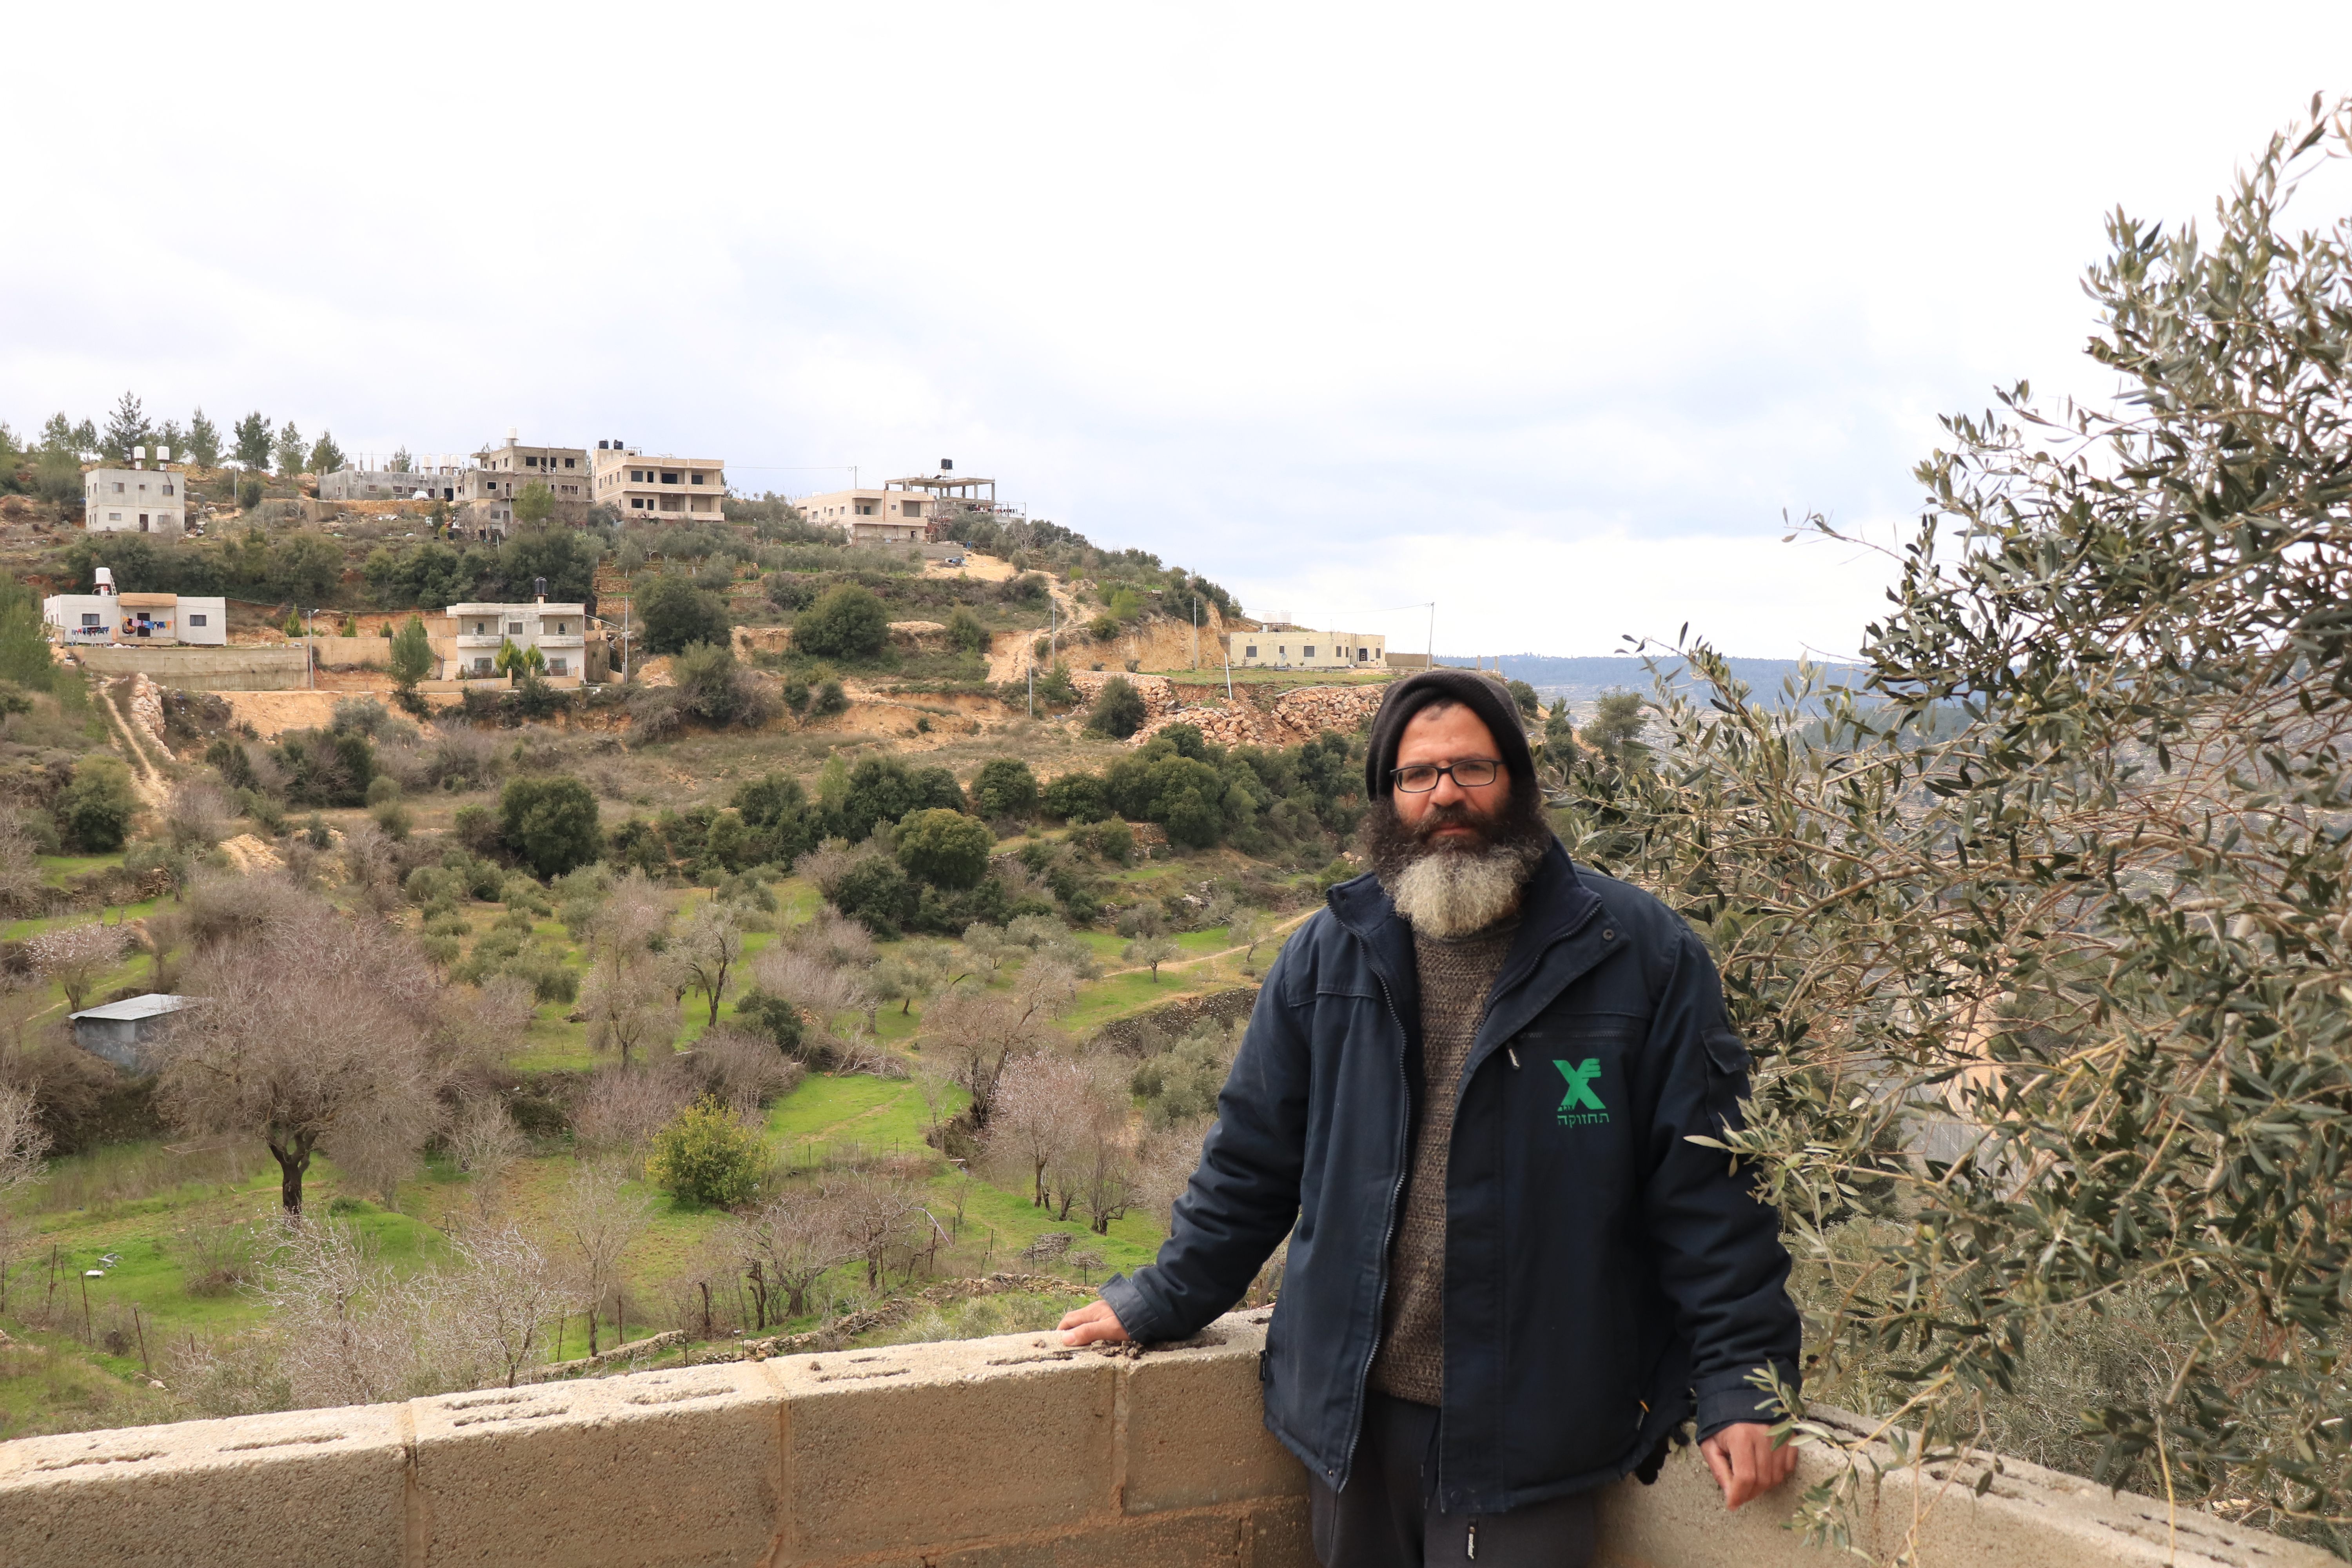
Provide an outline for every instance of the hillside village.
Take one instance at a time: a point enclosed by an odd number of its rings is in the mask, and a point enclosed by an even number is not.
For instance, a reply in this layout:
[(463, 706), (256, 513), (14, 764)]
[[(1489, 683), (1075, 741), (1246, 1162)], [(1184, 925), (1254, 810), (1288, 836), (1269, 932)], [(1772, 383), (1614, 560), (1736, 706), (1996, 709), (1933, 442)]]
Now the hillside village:
[[(1156, 1247), (1265, 966), (1331, 881), (1352, 874), (1363, 725), (1394, 671), (1427, 663), (1372, 635), (1251, 616), (1205, 576), (1025, 515), (953, 468), (793, 500), (732, 489), (723, 460), (506, 441), (462, 457), (358, 461), (250, 417), (236, 448), (145, 417), (128, 396), (104, 433), (56, 419), (39, 442), (0, 447), (0, 1437), (1044, 1323)], [(368, 1349), (352, 1352), (315, 1314), (320, 1272), (348, 1278)], [(1570, 723), (1517, 686), (1531, 730), (1558, 759), (1577, 746)], [(219, 1089), (227, 1059), (268, 1091)]]

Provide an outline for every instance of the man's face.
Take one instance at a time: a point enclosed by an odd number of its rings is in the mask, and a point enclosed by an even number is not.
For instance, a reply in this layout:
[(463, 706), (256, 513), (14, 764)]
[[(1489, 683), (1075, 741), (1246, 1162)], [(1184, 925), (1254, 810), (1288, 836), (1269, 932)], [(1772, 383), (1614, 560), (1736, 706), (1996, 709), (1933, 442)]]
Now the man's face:
[(1476, 849), (1488, 842), (1497, 817), (1510, 801), (1512, 782), (1489, 730), (1470, 707), (1459, 703), (1423, 708), (1409, 720), (1402, 735), (1394, 765), (1399, 768), (1419, 765), (1449, 766), (1456, 763), (1488, 762), (1496, 763), (1494, 782), (1479, 788), (1465, 788), (1449, 773), (1440, 777), (1434, 789), (1420, 794), (1392, 788), (1391, 799), (1400, 822), (1425, 844), (1454, 849)]

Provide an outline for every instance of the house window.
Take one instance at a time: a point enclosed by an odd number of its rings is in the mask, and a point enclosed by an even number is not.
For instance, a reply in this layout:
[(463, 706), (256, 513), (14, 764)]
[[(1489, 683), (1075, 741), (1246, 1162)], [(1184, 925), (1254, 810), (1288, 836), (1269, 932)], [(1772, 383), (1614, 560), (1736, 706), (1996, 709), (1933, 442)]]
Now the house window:
[(548, 663), (549, 674), (557, 677), (563, 677), (569, 674), (566, 658), (559, 657), (549, 659)]
[(477, 675), (486, 676), (492, 673), (492, 660), (488, 658), (477, 658), (474, 666), (474, 670)]
[(855, 505), (857, 515), (873, 515), (877, 510), (874, 502), (859, 502)]
[(507, 622), (507, 636), (521, 636), (524, 630), (524, 625), (520, 620)]
[(920, 501), (904, 501), (902, 505), (902, 515), (908, 517), (920, 517)]
[(101, 618), (100, 615), (93, 613), (85, 613), (80, 616), (80, 624), (85, 628), (99, 628), (101, 625)]
[(192, 613), (187, 617), (189, 626), (192, 629), (204, 627), (208, 625), (206, 613)]
[(1366, 661), (1369, 657), (1369, 649), (1360, 646), (1356, 651), (1357, 661)]
[(123, 482), (117, 481), (112, 484), (112, 493), (121, 494), (124, 493), (125, 488)]
[(631, 469), (629, 475), (631, 482), (644, 482), (646, 471), (638, 469)]
[(633, 510), (644, 509), (646, 502), (643, 498), (632, 498), (630, 503)]
[(526, 467), (532, 467), (537, 466), (539, 459), (534, 456), (526, 456), (524, 459)]
[(702, 485), (705, 481), (705, 476), (699, 472), (691, 472), (688, 482), (694, 485)]
[(1244, 653), (1244, 658), (1255, 658), (1258, 657), (1258, 650), (1255, 645), (1247, 645)]
[(1304, 658), (1311, 658), (1316, 656), (1316, 647), (1311, 645), (1306, 645), (1301, 651)]
[(108, 516), (109, 521), (118, 522), (121, 521), (122, 514), (120, 512), (110, 512)]
[(162, 494), (168, 496), (175, 494), (173, 487), (171, 483), (167, 482), (162, 486)]
[(574, 468), (576, 465), (575, 459), (568, 457), (563, 459), (563, 467), (568, 469)]
[(674, 471), (663, 471), (660, 476), (660, 482), (666, 484), (676, 484), (679, 481), (677, 473)]

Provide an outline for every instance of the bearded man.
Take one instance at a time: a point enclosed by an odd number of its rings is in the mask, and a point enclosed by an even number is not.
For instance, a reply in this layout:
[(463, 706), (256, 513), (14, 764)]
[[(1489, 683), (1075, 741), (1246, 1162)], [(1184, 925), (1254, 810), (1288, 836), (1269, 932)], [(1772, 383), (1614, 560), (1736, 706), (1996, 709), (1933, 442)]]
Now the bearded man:
[(1653, 1478), (1671, 1436), (1694, 1416), (1705, 1458), (1732, 1508), (1788, 1479), (1795, 1453), (1770, 1441), (1779, 1405), (1760, 1388), (1766, 1370), (1793, 1389), (1801, 1339), (1775, 1215), (1721, 1152), (1691, 1141), (1738, 1124), (1748, 1063), (1704, 945), (1657, 900), (1572, 863), (1548, 828), (1525, 735), (1508, 696), (1482, 675), (1434, 669), (1394, 685), (1374, 720), (1366, 770), (1370, 874), (1339, 885), (1270, 968), (1192, 1181), (1156, 1260), (1062, 1321), (1065, 1343), (1184, 1339), (1232, 1307), (1286, 1232), (1290, 1252), (1262, 1364), (1266, 1426), (1308, 1468), (1316, 1555), (1329, 1568), (1467, 1563), (1572, 1568), (1592, 1551), (1595, 1489), (1637, 1471)]

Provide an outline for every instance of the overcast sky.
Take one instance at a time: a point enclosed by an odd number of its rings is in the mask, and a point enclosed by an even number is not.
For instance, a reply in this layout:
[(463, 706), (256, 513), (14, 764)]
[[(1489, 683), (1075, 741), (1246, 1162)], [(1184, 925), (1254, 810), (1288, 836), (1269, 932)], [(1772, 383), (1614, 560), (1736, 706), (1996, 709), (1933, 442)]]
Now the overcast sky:
[(358, 452), (469, 450), (515, 426), (525, 439), (724, 458), (738, 489), (797, 494), (955, 463), (1041, 516), (1210, 574), (1256, 610), (1423, 643), (1432, 597), (1442, 650), (1595, 654), (1682, 625), (1750, 657), (1852, 650), (1885, 580), (1874, 555), (1780, 540), (1783, 515), (1814, 510), (1884, 539), (1916, 512), (1911, 467), (1937, 442), (1936, 419), (2014, 380), (2094, 395), (2081, 270), (2102, 252), (2105, 213), (2203, 219), (2232, 172), (2319, 91), (2352, 89), (2352, 5), (2053, 5), (2023, 6), (1114, 6), (1100, 5), (19, 7), (6, 26), (9, 236), (0, 246), (0, 415), (23, 434), (58, 408), (97, 419), (129, 387), (157, 415), (266, 413)]

